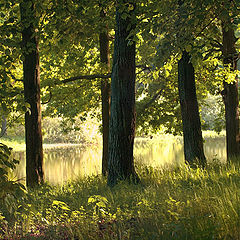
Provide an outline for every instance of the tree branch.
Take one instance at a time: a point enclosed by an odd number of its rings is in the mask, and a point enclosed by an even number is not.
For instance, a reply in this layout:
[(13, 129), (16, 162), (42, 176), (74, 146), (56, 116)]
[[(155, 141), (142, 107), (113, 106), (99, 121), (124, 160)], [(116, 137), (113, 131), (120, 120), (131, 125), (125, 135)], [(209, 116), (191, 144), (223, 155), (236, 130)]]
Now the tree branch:
[(151, 100), (144, 105), (143, 108), (144, 109), (148, 108), (151, 104), (155, 102), (155, 101), (162, 93), (164, 89), (165, 88), (160, 89), (151, 99)]
[[(56, 84), (61, 84), (71, 82), (78, 80), (84, 79), (88, 80), (101, 79), (106, 79), (111, 78), (111, 73), (107, 73), (109, 74), (99, 74), (85, 75), (81, 75), (73, 77), (68, 78), (60, 81), (61, 82)], [(149, 70), (150, 72), (151, 68), (146, 66), (147, 65), (136, 65), (136, 68), (142, 68), (143, 72), (145, 70)], [(138, 74), (142, 71), (139, 72), (135, 74)]]
[(49, 99), (45, 102), (40, 103), (43, 104), (41, 105), (48, 104), (51, 100), (53, 95), (52, 94), (51, 90), (49, 88)]
[[(195, 38), (199, 37), (202, 33), (203, 31), (204, 33), (204, 30), (212, 24), (215, 19), (217, 19), (218, 16), (214, 16), (216, 17), (212, 16), (214, 17), (207, 23), (195, 37)], [(220, 15), (223, 11), (223, 9), (222, 9), (218, 15)], [(209, 12), (211, 9), (210, 7)]]

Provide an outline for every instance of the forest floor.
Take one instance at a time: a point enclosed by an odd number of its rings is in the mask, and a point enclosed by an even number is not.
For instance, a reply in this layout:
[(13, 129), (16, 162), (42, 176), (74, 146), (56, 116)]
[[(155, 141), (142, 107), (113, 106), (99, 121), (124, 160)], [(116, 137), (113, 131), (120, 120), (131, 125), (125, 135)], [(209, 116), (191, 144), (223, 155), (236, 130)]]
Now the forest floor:
[[(174, 168), (155, 169), (147, 167), (139, 166), (137, 170), (141, 178), (141, 183), (137, 185), (132, 185), (126, 182), (120, 183), (111, 190), (106, 184), (106, 180), (100, 176), (94, 176), (69, 182), (64, 185), (54, 186), (47, 184), (35, 190), (29, 190), (24, 197), (14, 202), (10, 212), (7, 204), (5, 209), (0, 210), (3, 221), (0, 221), (0, 239), (51, 239), (55, 240), (80, 239), (84, 240), (91, 239), (125, 239), (137, 240), (162, 239), (187, 239), (191, 240), (196, 239), (240, 239), (240, 164), (223, 165), (215, 162), (204, 170), (198, 169), (190, 169), (185, 166)], [(10, 199), (8, 203), (12, 203), (15, 201)]]

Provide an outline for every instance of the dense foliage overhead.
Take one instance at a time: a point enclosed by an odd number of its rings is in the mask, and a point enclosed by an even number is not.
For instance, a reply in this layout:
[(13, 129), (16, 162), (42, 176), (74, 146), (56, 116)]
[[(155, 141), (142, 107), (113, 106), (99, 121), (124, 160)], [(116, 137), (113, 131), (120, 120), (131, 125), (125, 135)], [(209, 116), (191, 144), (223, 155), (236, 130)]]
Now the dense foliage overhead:
[[(196, 76), (197, 92), (199, 100), (203, 99), (209, 94), (218, 94), (222, 89), (221, 79), (226, 76), (231, 82), (233, 75), (226, 68), (222, 68), (221, 45), (221, 27), (220, 20), (229, 13), (232, 18), (237, 38), (239, 34), (239, 3), (235, 1), (187, 1), (183, 1), (182, 12), (183, 17), (179, 17), (177, 5), (178, 1), (162, 1), (160, 5), (158, 1), (140, 1), (136, 10), (136, 28), (131, 34), (135, 35), (134, 39), (137, 44), (137, 80), (138, 124), (140, 133), (159, 130), (164, 125), (167, 132), (179, 133), (181, 128), (180, 119), (179, 103), (177, 98), (176, 85), (177, 80), (176, 65), (177, 61), (180, 57), (180, 50), (187, 49), (191, 54), (193, 63), (196, 69)], [(92, 80), (83, 79), (63, 84), (59, 81), (72, 77), (93, 74), (106, 74), (100, 63), (98, 37), (101, 28), (107, 24), (112, 40), (114, 35), (114, 1), (69, 1), (57, 0), (53, 1), (36, 1), (37, 14), (39, 21), (38, 33), (40, 40), (42, 102), (47, 104), (45, 115), (52, 115), (65, 116), (73, 119), (77, 115), (98, 107), (100, 98), (100, 79)], [(2, 80), (1, 97), (2, 109), (11, 113), (15, 109), (21, 111), (26, 109), (21, 92), (22, 85), (20, 81), (22, 77), (20, 46), (20, 38), (19, 7), (17, 1), (7, 1), (1, 0), (1, 57), (2, 66), (0, 72)], [(100, 17), (100, 12), (102, 7), (106, 8), (107, 13), (103, 23)], [(114, 48), (111, 40), (111, 53)]]

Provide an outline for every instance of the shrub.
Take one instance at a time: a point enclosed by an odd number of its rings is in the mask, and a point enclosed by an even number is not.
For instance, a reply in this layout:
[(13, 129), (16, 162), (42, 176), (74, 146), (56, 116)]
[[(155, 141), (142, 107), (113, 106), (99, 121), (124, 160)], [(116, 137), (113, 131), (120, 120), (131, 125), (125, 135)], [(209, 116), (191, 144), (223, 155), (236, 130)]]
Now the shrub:
[(24, 185), (19, 182), (18, 180), (14, 180), (10, 179), (9, 174), (10, 172), (16, 168), (16, 164), (20, 163), (12, 157), (12, 149), (5, 145), (1, 143), (0, 144), (0, 216), (2, 219), (5, 215), (5, 218), (12, 219), (15, 217), (17, 209), (18, 209), (18, 201), (19, 199), (24, 197), (26, 193), (26, 191)]

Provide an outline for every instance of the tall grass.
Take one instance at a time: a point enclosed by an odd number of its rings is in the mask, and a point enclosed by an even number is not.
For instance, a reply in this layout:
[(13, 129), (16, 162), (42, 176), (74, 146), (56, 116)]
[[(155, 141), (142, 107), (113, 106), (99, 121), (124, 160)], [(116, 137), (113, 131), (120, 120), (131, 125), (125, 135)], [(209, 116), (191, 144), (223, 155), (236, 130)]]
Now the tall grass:
[(159, 239), (205, 239), (240, 239), (240, 164), (223, 165), (215, 163), (208, 166), (205, 170), (197, 169), (190, 169), (184, 165), (176, 168), (164, 168), (160, 169), (138, 166), (138, 172), (141, 177), (141, 183), (137, 185), (130, 185), (126, 182), (122, 182), (112, 189), (106, 187), (106, 180), (100, 176), (90, 177), (69, 182), (61, 186), (55, 186), (45, 185), (34, 191), (29, 191), (27, 199), (23, 202), (19, 201), (20, 207), (15, 217), (15, 225), (3, 224), (0, 239), (122, 239), (140, 240)]

